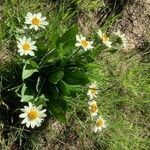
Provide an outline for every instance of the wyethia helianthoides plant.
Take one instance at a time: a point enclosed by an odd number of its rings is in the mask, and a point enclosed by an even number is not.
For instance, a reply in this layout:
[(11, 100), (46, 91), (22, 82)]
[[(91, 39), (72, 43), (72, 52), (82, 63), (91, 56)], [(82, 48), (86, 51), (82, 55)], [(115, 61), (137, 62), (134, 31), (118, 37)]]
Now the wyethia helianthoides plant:
[[(18, 55), (20, 55), (22, 70), (21, 75), (22, 73), (22, 84), (16, 87), (16, 93), (20, 98), (21, 102), (25, 105), (21, 110), (22, 112), (19, 116), (22, 120), (21, 124), (26, 124), (26, 126), (32, 128), (41, 126), (41, 124), (45, 117), (51, 115), (61, 121), (65, 121), (65, 113), (67, 109), (67, 103), (65, 99), (66, 96), (70, 97), (74, 97), (77, 93), (81, 93), (81, 90), (90, 82), (86, 73), (88, 70), (88, 64), (93, 62), (95, 57), (99, 52), (103, 50), (107, 51), (114, 52), (118, 50), (119, 46), (124, 44), (122, 39), (116, 34), (112, 33), (111, 35), (105, 33), (100, 30), (95, 33), (92, 37), (85, 37), (81, 34), (78, 33), (78, 29), (76, 25), (69, 28), (66, 32), (61, 35), (57, 34), (57, 36), (51, 42), (48, 37), (49, 37), (51, 33), (48, 29), (50, 23), (41, 13), (33, 14), (29, 12), (26, 15), (22, 34), (20, 34), (16, 41)], [(87, 94), (90, 100), (89, 103), (89, 109), (91, 113), (91, 116), (96, 116), (98, 112), (96, 101), (93, 99), (97, 98), (97, 91), (91, 85), (89, 90)], [(101, 116), (98, 116), (96, 122), (95, 132), (99, 129), (105, 127), (105, 123)], [(54, 46), (50, 46), (52, 42)]]

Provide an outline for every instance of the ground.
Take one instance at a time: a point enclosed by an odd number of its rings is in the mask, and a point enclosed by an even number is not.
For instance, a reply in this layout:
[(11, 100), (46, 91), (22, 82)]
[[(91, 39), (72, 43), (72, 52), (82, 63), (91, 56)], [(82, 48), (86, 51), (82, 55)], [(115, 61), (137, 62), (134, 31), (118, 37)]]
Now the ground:
[[(139, 150), (147, 150), (150, 148), (149, 133), (149, 116), (150, 110), (149, 99), (150, 95), (149, 76), (149, 50), (150, 44), (148, 43), (150, 35), (149, 33), (150, 13), (150, 4), (149, 0), (135, 0), (131, 2), (120, 1), (123, 3), (114, 4), (109, 0), (108, 0), (105, 8), (101, 2), (97, 7), (91, 7), (87, 10), (87, 6), (84, 5), (78, 8), (78, 15), (76, 19), (80, 27), (81, 32), (87, 35), (104, 24), (111, 26), (107, 28), (111, 31), (115, 31), (119, 29), (128, 37), (128, 48), (124, 50), (118, 51), (114, 54), (107, 53), (103, 53), (98, 56), (95, 69), (93, 69), (88, 73), (92, 81), (97, 81), (100, 89), (98, 105), (101, 111), (104, 115), (108, 123), (108, 127), (104, 132), (94, 135), (90, 129), (90, 127), (87, 123), (88, 118), (87, 111), (83, 111), (83, 108), (88, 110), (86, 104), (86, 100), (82, 102), (76, 101), (75, 105), (81, 107), (77, 108), (71, 105), (71, 111), (68, 112), (67, 116), (68, 120), (67, 124), (62, 124), (54, 119), (48, 121), (46, 129), (36, 130), (30, 134), (28, 131), (23, 132), (23, 131), (12, 126), (9, 127), (0, 122), (1, 126), (0, 137), (0, 146), (3, 149), (9, 149), (13, 150), (22, 149), (38, 149), (47, 150), (52, 149), (57, 150), (61, 149), (66, 150), (83, 150), (85, 149), (98, 150), (102, 149), (107, 150), (130, 150), (134, 149)], [(12, 58), (13, 51), (9, 39), (6, 39), (1, 42), (2, 47), (0, 51), (0, 65), (2, 69), (13, 61), (14, 57)], [(46, 11), (48, 11), (50, 6), (52, 6), (45, 2), (43, 3), (47, 5)], [(7, 107), (1, 101), (1, 108)], [(3, 20), (3, 14), (1, 18)]]

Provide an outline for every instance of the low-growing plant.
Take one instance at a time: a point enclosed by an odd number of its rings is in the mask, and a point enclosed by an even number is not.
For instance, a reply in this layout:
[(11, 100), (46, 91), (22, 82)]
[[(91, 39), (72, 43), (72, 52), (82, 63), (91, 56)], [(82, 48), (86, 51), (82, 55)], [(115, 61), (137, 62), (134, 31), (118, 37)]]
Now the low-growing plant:
[[(120, 47), (120, 45), (124, 45), (124, 40), (122, 37), (120, 31), (118, 35), (118, 33), (107, 34), (100, 30), (95, 34), (91, 35), (88, 38), (93, 40), (90, 41), (88, 40), (82, 34), (78, 33), (78, 29), (77, 25), (74, 25), (61, 34), (56, 29), (53, 39), (48, 31), (47, 33), (47, 28), (51, 27), (47, 21), (45, 16), (43, 18), (41, 13), (33, 13), (28, 12), (25, 18), (25, 23), (22, 28), (20, 32), (16, 35), (16, 43), (17, 49), (19, 55), (16, 60), (17, 64), (15, 67), (15, 71), (17, 73), (18, 81), (18, 85), (8, 90), (14, 91), (20, 100), (19, 104), (19, 108), (23, 105), (25, 105), (23, 109), (21, 109), (22, 113), (18, 116), (23, 119), (22, 124), (26, 124), (26, 126), (34, 128), (35, 126), (39, 127), (46, 116), (48, 117), (52, 116), (60, 121), (65, 122), (66, 120), (65, 115), (67, 110), (68, 104), (68, 96), (70, 101), (78, 95), (83, 95), (84, 99), (86, 96), (85, 91), (86, 87), (90, 82), (89, 78), (87, 73), (90, 68), (89, 64), (93, 63), (97, 55), (102, 51), (115, 53)], [(89, 108), (92, 117), (95, 117), (96, 121), (96, 126), (94, 130), (96, 132), (104, 127), (105, 127), (105, 122), (102, 117), (98, 115), (98, 110), (97, 105), (95, 100), (97, 97), (98, 91), (97, 93), (98, 87), (94, 84), (89, 86), (87, 95), (89, 96)], [(25, 106), (27, 102), (30, 106)]]

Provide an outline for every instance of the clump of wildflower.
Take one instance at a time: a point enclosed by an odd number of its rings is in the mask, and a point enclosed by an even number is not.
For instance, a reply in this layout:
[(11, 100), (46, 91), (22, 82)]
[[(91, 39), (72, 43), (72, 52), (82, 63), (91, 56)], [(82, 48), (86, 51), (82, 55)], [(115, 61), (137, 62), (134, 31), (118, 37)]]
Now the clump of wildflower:
[(31, 103), (29, 101), (29, 106), (24, 106), (24, 108), (20, 110), (24, 113), (20, 114), (20, 116), (18, 117), (23, 118), (23, 120), (21, 124), (26, 124), (26, 125), (28, 129), (31, 125), (31, 128), (34, 128), (36, 125), (37, 127), (41, 126), (41, 124), (44, 119), (45, 116), (46, 118), (46, 113), (45, 115), (46, 109), (43, 109), (42, 111), (42, 105), (40, 105), (37, 107)]
[(93, 98), (97, 98), (98, 90), (97, 84), (95, 83), (91, 83), (93, 84), (89, 85), (89, 88), (87, 94), (88, 95), (90, 100), (95, 99)]
[(19, 38), (17, 42), (17, 47), (19, 48), (18, 53), (20, 53), (21, 57), (23, 55), (29, 55), (34, 56), (35, 55), (33, 51), (33, 50), (37, 50), (37, 47), (33, 44), (35, 44), (35, 41), (32, 41), (31, 38), (28, 38), (24, 36), (23, 38)]
[(90, 101), (88, 102), (89, 106), (89, 110), (91, 115), (92, 121), (94, 120), (95, 121), (95, 125), (93, 129), (93, 130), (96, 134), (97, 131), (102, 131), (102, 129), (106, 127), (106, 122), (100, 115), (99, 117), (98, 111), (99, 111), (96, 100), (94, 99), (97, 98), (98, 90), (98, 88), (96, 82), (95, 82), (93, 83), (90, 85), (89, 84), (89, 89), (87, 94), (89, 97)]
[(33, 14), (30, 12), (28, 12), (25, 18), (25, 24), (31, 25), (28, 27), (31, 29), (35, 29), (36, 31), (40, 28), (38, 27), (46, 28), (44, 27), (49, 24), (48, 23), (46, 20), (46, 17), (42, 17), (42, 14), (41, 13)]
[(93, 41), (88, 41), (85, 39), (87, 38), (81, 35), (76, 35), (76, 37), (77, 43), (75, 44), (77, 47), (81, 47), (80, 46), (84, 48), (85, 51), (92, 49), (93, 49), (93, 45), (92, 47)]
[(105, 45), (110, 48), (112, 47), (112, 43), (107, 35), (100, 30), (99, 29), (97, 33), (100, 38)]

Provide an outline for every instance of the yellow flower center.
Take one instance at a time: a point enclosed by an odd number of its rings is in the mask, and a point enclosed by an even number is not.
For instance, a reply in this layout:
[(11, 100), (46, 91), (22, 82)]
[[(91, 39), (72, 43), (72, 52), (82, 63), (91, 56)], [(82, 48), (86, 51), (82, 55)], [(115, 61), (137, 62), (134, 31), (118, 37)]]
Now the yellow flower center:
[(104, 42), (108, 41), (109, 39), (109, 37), (105, 34), (103, 34), (101, 38), (103, 41)]
[(22, 45), (24, 46), (22, 46), (24, 51), (28, 51), (30, 48), (30, 44), (26, 42), (26, 43)]
[(98, 119), (96, 122), (96, 126), (101, 127), (104, 123), (103, 119)]
[(83, 40), (80, 42), (82, 46), (86, 48), (88, 46), (88, 42), (89, 41)]
[(90, 89), (92, 94), (96, 94), (97, 90), (96, 88), (92, 88)]
[(92, 104), (89, 108), (89, 109), (92, 113), (97, 112), (97, 104), (93, 103), (95, 104)]
[(28, 114), (28, 118), (31, 120), (33, 120), (37, 118), (38, 117), (38, 113), (37, 110), (33, 109), (32, 108)]
[(37, 25), (37, 27), (40, 23), (40, 20), (39, 19), (35, 17), (36, 18), (32, 19), (32, 23), (33, 25)]

